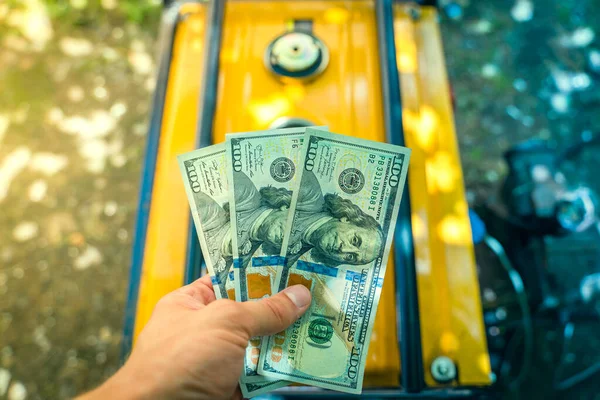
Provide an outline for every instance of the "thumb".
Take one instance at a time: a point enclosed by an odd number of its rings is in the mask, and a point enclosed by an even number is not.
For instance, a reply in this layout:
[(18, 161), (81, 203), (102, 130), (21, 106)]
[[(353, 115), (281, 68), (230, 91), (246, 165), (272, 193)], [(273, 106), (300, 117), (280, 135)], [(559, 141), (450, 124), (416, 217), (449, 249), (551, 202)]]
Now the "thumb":
[(258, 336), (265, 336), (274, 334), (283, 331), (305, 313), (309, 306), (311, 301), (311, 295), (309, 290), (305, 287), (301, 285), (294, 285), (283, 290), (283, 291), (272, 296), (258, 301), (250, 301), (241, 303), (250, 322), (249, 333), (251, 337)]

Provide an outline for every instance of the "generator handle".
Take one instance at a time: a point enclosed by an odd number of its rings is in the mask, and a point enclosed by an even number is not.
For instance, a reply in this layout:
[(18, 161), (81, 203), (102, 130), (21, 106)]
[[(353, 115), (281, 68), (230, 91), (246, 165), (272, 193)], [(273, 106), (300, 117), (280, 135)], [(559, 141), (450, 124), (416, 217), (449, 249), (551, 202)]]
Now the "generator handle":
[[(425, 389), (422, 350), (420, 320), (414, 247), (412, 232), (410, 201), (408, 197), (409, 191), (407, 182), (404, 190), (404, 194), (400, 207), (394, 238), (395, 242), (394, 251), (396, 270), (396, 294), (397, 304), (400, 304), (400, 316), (397, 320), (399, 335), (399, 345), (402, 370), (401, 379), (404, 390), (409, 393), (418, 393)], [(400, 78), (397, 66), (395, 38), (394, 31), (394, 0), (376, 0), (376, 10), (381, 74), (382, 94), (384, 109), (384, 121), (388, 143), (405, 146), (405, 142), (402, 115), (402, 105), (400, 89)]]

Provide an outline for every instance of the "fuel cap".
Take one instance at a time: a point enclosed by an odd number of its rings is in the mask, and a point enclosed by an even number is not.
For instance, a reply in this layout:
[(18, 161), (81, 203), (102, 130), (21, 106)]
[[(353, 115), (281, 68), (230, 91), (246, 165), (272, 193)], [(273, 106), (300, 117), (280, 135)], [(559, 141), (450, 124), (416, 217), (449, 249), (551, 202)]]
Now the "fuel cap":
[(265, 57), (265, 61), (267, 68), (277, 75), (282, 77), (304, 79), (313, 77), (321, 73), (326, 67), (329, 61), (329, 52), (327, 47), (322, 41), (312, 34), (301, 32), (288, 32), (278, 37), (271, 42), (267, 49)]

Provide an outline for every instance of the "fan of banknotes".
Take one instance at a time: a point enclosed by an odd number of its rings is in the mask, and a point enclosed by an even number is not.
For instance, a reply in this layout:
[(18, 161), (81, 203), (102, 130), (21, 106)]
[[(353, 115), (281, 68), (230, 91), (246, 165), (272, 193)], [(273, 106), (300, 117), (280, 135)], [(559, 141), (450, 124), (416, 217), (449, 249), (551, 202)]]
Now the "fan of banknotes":
[(246, 352), (245, 363), (240, 382), (244, 396), (251, 397), (295, 382), (350, 393), (361, 393), (366, 357), (409, 163), (410, 150), (403, 147), (331, 133), (320, 127), (304, 127), (243, 133), (228, 134), (225, 142), (180, 155), (178, 159), (207, 270), (211, 277), (217, 298), (229, 298), (238, 301), (251, 301), (263, 298), (294, 284), (302, 284), (312, 292), (313, 300), (308, 311), (287, 330), (271, 337), (251, 338)]

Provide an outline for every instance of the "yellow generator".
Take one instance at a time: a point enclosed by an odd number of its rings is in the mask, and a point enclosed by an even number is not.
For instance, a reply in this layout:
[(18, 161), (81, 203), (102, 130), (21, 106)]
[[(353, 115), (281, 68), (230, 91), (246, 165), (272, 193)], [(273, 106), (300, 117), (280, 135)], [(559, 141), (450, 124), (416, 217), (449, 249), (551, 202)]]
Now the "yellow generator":
[[(198, 278), (202, 272), (202, 258), (175, 156), (224, 140), (225, 133), (311, 125), (327, 126), (333, 131), (364, 138), (408, 146), (412, 149), (408, 188), (402, 202), (393, 249), (370, 346), (363, 395), (369, 397), (473, 397), (481, 387), (492, 383), (469, 218), (436, 8), (432, 1), (413, 2), (386, 0), (209, 0), (174, 2), (165, 6), (160, 37), (160, 62), (140, 195), (124, 334), (124, 355), (128, 354), (158, 300), (167, 293)], [(292, 385), (275, 392), (284, 397), (322, 396), (327, 391)]]

